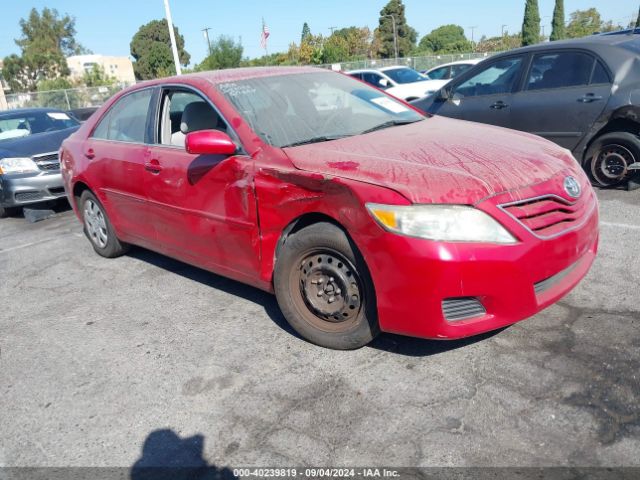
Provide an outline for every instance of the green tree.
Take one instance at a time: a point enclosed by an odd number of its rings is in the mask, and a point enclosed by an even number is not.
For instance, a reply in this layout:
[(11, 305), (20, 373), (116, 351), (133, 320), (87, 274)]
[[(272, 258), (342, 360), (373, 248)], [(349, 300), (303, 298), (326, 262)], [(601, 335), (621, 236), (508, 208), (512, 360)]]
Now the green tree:
[(414, 49), (417, 39), (417, 31), (408, 25), (405, 14), (405, 7), (402, 0), (390, 0), (380, 12), (379, 25), (375, 32), (379, 42), (379, 54), (384, 58), (391, 58), (395, 56), (394, 41), (394, 30), (393, 25), (395, 20), (397, 38), (398, 56), (403, 57), (407, 55)]
[(39, 81), (68, 75), (69, 71), (64, 57), (84, 51), (83, 47), (75, 41), (75, 19), (67, 15), (62, 16), (54, 9), (44, 7), (41, 14), (34, 7), (31, 11), (28, 18), (20, 20), (21, 37), (15, 40), (16, 45), (21, 49), (21, 55), (12, 54), (3, 60), (3, 76), (13, 91), (26, 91), (35, 90)]
[(640, 28), (640, 8), (639, 6), (639, 10), (637, 19), (635, 25), (636, 28)]
[(304, 22), (301, 35), (301, 43), (305, 42), (311, 35), (311, 31), (309, 26), (307, 22)]
[(593, 8), (586, 10), (577, 10), (570, 14), (570, 21), (566, 29), (567, 38), (578, 38), (594, 34), (603, 30), (603, 26), (607, 26), (603, 22), (600, 14), (597, 9)]
[[(137, 79), (145, 80), (176, 74), (171, 48), (169, 32), (167, 21), (163, 20), (154, 20), (140, 27), (130, 43), (131, 54), (135, 60), (134, 65), (134, 71)], [(184, 37), (178, 33), (178, 27), (174, 28), (180, 64), (185, 66), (189, 63), (190, 55), (185, 49)]]
[(103, 67), (99, 65), (95, 64), (92, 68), (84, 73), (82, 80), (83, 84), (88, 87), (92, 87), (109, 86), (115, 84), (115, 79), (107, 75)]
[(419, 44), (419, 51), (423, 52), (440, 53), (447, 53), (468, 52), (472, 51), (472, 43), (465, 37), (464, 30), (461, 26), (451, 24), (438, 27), (422, 38)]
[(538, 4), (538, 0), (527, 0), (526, 3), (523, 23), (522, 32), (522, 46), (532, 45), (540, 42), (540, 17)]
[(367, 27), (358, 27), (352, 26), (350, 27), (335, 30), (330, 39), (335, 36), (336, 37), (343, 38), (347, 46), (347, 56), (340, 61), (351, 59), (371, 57), (372, 41), (372, 31)]
[(196, 71), (214, 70), (239, 67), (242, 61), (243, 47), (240, 43), (236, 43), (233, 38), (226, 36), (220, 36), (211, 43), (211, 54), (203, 60), (200, 64), (196, 66)]
[(550, 41), (554, 41), (561, 40), (566, 38), (565, 27), (564, 0), (556, 0), (555, 6), (553, 14), (552, 27), (552, 32), (550, 37)]
[(475, 50), (477, 53), (487, 53), (511, 50), (522, 46), (522, 35), (519, 33), (509, 35), (506, 31), (504, 35), (495, 37), (488, 38), (483, 36), (477, 44)]

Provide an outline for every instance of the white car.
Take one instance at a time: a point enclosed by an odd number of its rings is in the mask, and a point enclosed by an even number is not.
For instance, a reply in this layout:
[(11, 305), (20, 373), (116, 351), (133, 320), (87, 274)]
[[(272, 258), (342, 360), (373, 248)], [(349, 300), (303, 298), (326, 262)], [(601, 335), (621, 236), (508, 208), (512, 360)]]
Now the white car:
[(422, 72), (422, 74), (433, 80), (450, 80), (463, 73), (484, 59), (480, 58), (478, 59), (472, 59), (453, 62), (441, 65)]
[(435, 92), (442, 88), (447, 82), (447, 80), (430, 80), (418, 72), (406, 66), (393, 66), (379, 69), (371, 69), (355, 70), (347, 72), (347, 75), (357, 78), (398, 98), (406, 101), (410, 101), (422, 98)]

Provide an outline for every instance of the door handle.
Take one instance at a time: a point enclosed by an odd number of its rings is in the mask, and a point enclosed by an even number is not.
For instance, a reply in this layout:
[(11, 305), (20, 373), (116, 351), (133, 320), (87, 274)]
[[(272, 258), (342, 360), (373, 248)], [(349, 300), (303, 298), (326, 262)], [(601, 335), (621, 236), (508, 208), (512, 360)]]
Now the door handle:
[(489, 107), (492, 109), (499, 110), (509, 107), (510, 106), (502, 101), (498, 101)]
[(604, 98), (601, 96), (597, 96), (594, 94), (587, 94), (584, 96), (579, 98), (577, 102), (584, 103), (590, 103), (601, 100)]
[(157, 160), (154, 159), (149, 162), (145, 163), (145, 169), (150, 172), (156, 174), (160, 173), (162, 171), (162, 167)]
[(86, 158), (90, 159), (90, 160), (95, 158), (95, 153), (93, 149), (91, 148), (90, 148), (86, 150), (84, 154)]

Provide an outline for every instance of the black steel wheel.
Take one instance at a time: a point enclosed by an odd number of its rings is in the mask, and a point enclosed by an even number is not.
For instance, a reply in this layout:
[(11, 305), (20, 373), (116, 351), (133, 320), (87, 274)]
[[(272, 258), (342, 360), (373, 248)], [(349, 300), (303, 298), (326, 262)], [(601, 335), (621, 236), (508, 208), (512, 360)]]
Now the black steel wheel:
[(279, 305), (286, 319), (299, 334), (315, 344), (334, 349), (354, 349), (366, 345), (378, 334), (378, 330), (374, 290), (367, 267), (356, 248), (341, 229), (329, 223), (318, 223), (302, 229), (289, 237), (282, 248), (278, 257), (274, 274), (274, 286)]
[(614, 187), (625, 182), (633, 175), (634, 171), (629, 169), (632, 164), (640, 161), (640, 140), (637, 136), (627, 132), (617, 132), (604, 135), (598, 138), (590, 148), (587, 154), (587, 162), (585, 166), (593, 184), (600, 187)]

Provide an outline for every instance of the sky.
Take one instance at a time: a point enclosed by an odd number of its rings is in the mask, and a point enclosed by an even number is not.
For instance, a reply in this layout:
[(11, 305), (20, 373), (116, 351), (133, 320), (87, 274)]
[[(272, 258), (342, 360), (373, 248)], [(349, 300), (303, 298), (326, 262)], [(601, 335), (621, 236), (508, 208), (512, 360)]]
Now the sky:
[[(268, 47), (270, 53), (287, 50), (290, 42), (299, 42), (303, 23), (308, 22), (313, 33), (328, 35), (331, 27), (368, 26), (372, 29), (378, 25), (379, 12), (388, 0), (323, 0), (319, 1), (291, 0), (170, 0), (174, 23), (185, 38), (186, 48), (191, 55), (191, 64), (200, 62), (206, 56), (207, 48), (202, 29), (209, 26), (211, 39), (221, 34), (231, 36), (242, 41), (245, 56), (256, 57), (265, 53), (260, 46), (260, 36), (263, 17), (271, 32)], [(0, 58), (20, 51), (13, 41), (20, 36), (19, 19), (27, 17), (32, 6), (40, 10), (46, 6), (75, 17), (78, 42), (96, 54), (130, 56), (129, 46), (131, 39), (140, 26), (154, 19), (164, 18), (164, 0), (0, 0)], [(508, 32), (520, 31), (526, 0), (405, 0), (407, 22), (417, 30), (421, 37), (440, 25), (454, 23), (463, 26), (469, 39), (473, 26), (476, 41), (483, 35), (499, 36), (503, 24)], [(568, 21), (569, 13), (578, 9), (597, 8), (606, 20), (627, 24), (638, 12), (638, 0), (565, 0), (565, 11)], [(554, 0), (539, 0), (540, 12), (545, 31), (549, 35)]]

